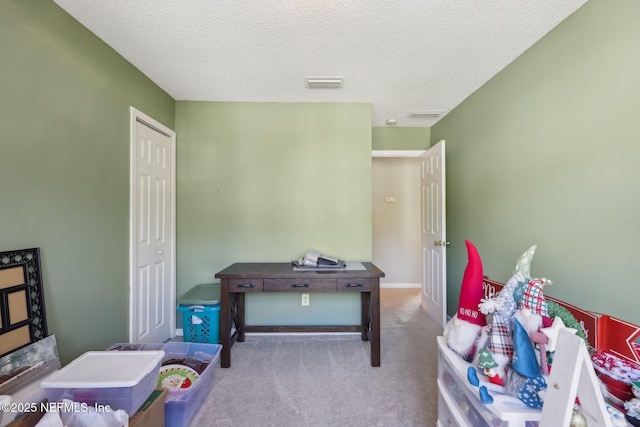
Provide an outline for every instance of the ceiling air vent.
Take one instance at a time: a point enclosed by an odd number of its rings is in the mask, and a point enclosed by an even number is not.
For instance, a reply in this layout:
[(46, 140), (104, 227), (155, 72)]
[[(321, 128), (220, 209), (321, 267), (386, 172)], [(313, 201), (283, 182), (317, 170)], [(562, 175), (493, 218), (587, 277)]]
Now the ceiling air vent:
[(445, 110), (413, 110), (412, 112), (411, 110), (409, 117), (414, 118), (436, 118), (440, 116), (445, 113)]
[(305, 87), (314, 89), (319, 88), (342, 88), (344, 83), (344, 77), (305, 77)]

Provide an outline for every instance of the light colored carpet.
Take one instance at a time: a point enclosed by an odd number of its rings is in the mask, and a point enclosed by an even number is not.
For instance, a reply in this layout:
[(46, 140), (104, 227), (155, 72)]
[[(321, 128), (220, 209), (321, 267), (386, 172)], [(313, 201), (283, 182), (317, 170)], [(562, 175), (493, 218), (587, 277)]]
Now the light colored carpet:
[(190, 426), (251, 427), (261, 426), (306, 427), (435, 426), (437, 417), (437, 351), (436, 338), (442, 331), (420, 307), (420, 289), (381, 289), (381, 367), (371, 367), (369, 343), (361, 341), (360, 335), (248, 335), (244, 343), (236, 343), (231, 351), (231, 368), (216, 370), (213, 389)]

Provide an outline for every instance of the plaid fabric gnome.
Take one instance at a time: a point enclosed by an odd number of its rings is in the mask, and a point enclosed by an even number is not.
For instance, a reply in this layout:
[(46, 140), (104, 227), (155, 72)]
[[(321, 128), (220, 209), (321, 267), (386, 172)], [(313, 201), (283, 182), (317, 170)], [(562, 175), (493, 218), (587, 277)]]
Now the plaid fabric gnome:
[(487, 374), (491, 383), (500, 385), (504, 385), (505, 369), (512, 357), (514, 350), (510, 323), (509, 318), (504, 316), (505, 313), (508, 317), (509, 305), (504, 296), (499, 296), (492, 299), (483, 299), (479, 307), (482, 313), (484, 313), (490, 320), (487, 332), (487, 349), (491, 354), (496, 364)]

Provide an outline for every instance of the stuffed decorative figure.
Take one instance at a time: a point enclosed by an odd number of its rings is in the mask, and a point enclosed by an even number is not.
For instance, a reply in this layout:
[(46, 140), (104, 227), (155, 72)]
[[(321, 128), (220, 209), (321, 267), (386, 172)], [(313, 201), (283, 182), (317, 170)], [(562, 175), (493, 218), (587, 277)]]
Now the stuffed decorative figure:
[(523, 253), (517, 261), (511, 278), (505, 283), (505, 287), (509, 287), (513, 288), (513, 295), (516, 305), (518, 304), (524, 292), (525, 287), (531, 278), (530, 270), (531, 262), (536, 251), (537, 245), (533, 245)]
[(471, 362), (476, 354), (478, 349), (482, 347), (481, 341), (486, 338), (483, 332), (483, 327), (487, 325), (484, 314), (480, 312), (478, 306), (484, 296), (482, 263), (478, 251), (471, 242), (465, 241), (468, 254), (468, 261), (464, 273), (461, 286), (458, 311), (445, 326), (443, 334), (449, 347), (466, 361)]
[(482, 371), (483, 369), (484, 374), (488, 376), (491, 383), (495, 383), (500, 385), (504, 385), (503, 379), (497, 374), (496, 369), (500, 366), (495, 360), (491, 352), (488, 349), (484, 348), (478, 352), (479, 361), (478, 366)]
[(510, 367), (507, 371), (507, 375), (505, 389), (507, 393), (515, 396), (528, 406), (534, 408), (541, 408), (543, 404), (541, 393), (545, 390), (547, 386), (538, 363), (534, 348), (527, 332), (517, 319), (514, 319), (513, 331), (514, 353)]
[[(487, 344), (486, 353), (481, 354), (478, 366), (482, 368), (486, 366), (491, 368), (488, 372), (485, 368), (485, 372), (489, 377), (489, 381), (494, 384), (500, 385), (504, 385), (505, 369), (510, 362), (514, 351), (513, 347), (510, 314), (512, 310), (512, 304), (513, 300), (500, 294), (498, 297), (490, 299), (483, 299), (479, 307), (480, 311), (487, 316), (490, 320), (487, 332)], [(491, 366), (487, 364), (487, 353), (489, 353), (492, 362)]]
[(541, 328), (551, 326), (552, 322), (549, 316), (545, 299), (544, 300), (543, 289), (545, 285), (551, 285), (553, 282), (545, 278), (537, 279), (530, 280), (525, 288), (524, 293), (519, 303), (518, 308), (514, 316), (520, 323), (527, 332), (531, 340), (538, 345), (540, 352), (540, 363), (543, 375), (549, 375), (547, 362), (546, 345), (548, 342), (548, 338), (544, 333), (540, 332)]

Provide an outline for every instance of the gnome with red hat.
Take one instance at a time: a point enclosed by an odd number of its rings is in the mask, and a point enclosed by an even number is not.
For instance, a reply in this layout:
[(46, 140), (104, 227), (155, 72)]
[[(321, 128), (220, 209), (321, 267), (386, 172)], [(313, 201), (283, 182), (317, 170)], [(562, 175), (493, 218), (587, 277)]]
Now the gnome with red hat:
[(486, 336), (484, 329), (486, 322), (485, 315), (481, 313), (478, 306), (484, 296), (482, 263), (478, 251), (472, 243), (465, 240), (468, 254), (468, 262), (462, 280), (458, 311), (445, 326), (443, 334), (449, 347), (467, 361), (472, 362), (478, 350), (483, 347)]

